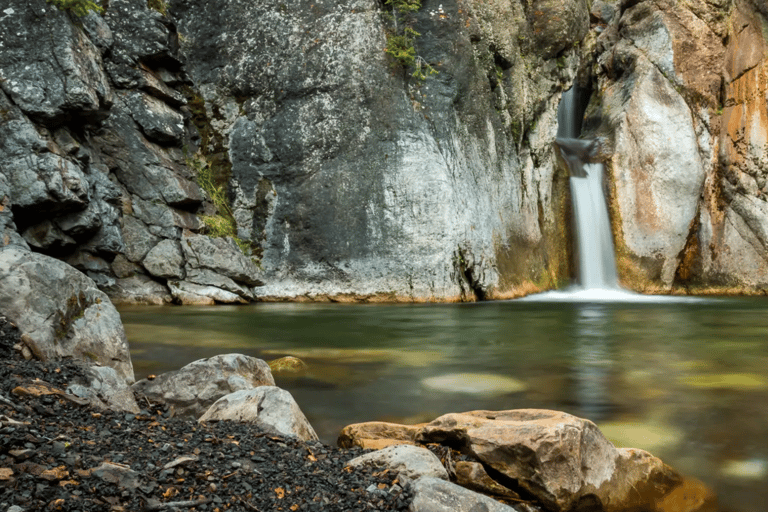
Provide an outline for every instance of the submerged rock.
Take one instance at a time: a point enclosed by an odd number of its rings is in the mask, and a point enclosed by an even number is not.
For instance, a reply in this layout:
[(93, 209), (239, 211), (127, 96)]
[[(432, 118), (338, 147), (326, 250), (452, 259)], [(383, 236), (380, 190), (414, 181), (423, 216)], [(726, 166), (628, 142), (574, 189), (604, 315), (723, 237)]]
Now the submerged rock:
[(486, 396), (491, 396), (522, 392), (528, 388), (523, 382), (507, 376), (502, 375), (475, 373), (456, 373), (427, 378), (421, 382), (427, 388), (448, 393), (455, 393)]

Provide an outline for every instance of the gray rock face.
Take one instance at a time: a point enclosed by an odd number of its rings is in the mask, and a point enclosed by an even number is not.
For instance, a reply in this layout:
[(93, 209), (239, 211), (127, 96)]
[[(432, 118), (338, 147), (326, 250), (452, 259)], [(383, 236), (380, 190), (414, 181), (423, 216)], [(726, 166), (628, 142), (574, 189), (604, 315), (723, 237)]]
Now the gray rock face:
[[(187, 42), (181, 47), (188, 59), (188, 72), (200, 88), (211, 123), (228, 149), (239, 231), (261, 246), (266, 285), (256, 292), (262, 296), (292, 297), (297, 295), (424, 300), (446, 300), (518, 293), (519, 285), (534, 281), (550, 285), (567, 272), (559, 209), (566, 194), (555, 177), (549, 145), (555, 134), (554, 114), (560, 90), (572, 80), (575, 62), (572, 46), (587, 31), (589, 15), (581, 2), (536, 2), (563, 15), (550, 49), (523, 42), (535, 37), (549, 38), (549, 25), (527, 20), (521, 2), (496, 1), (459, 8), (457, 1), (443, 2), (444, 16), (426, 6), (417, 15), (416, 29), (424, 35), (416, 43), (417, 52), (441, 72), (423, 82), (394, 72), (382, 50), (387, 44), (378, 1), (319, 2), (283, 9), (278, 5), (230, 1), (215, 6), (207, 2), (170, 1), (171, 9)], [(560, 52), (565, 56), (560, 63), (549, 55)]]
[(251, 423), (261, 429), (279, 434), (293, 436), (305, 441), (317, 441), (318, 437), (289, 392), (273, 386), (263, 386), (257, 388), (238, 391), (225, 396), (216, 401), (198, 421), (202, 423), (214, 421), (234, 421)]
[(147, 276), (140, 274), (117, 279), (106, 290), (114, 303), (129, 304), (152, 304), (159, 305), (169, 303), (173, 300), (168, 287), (153, 280)]
[(115, 369), (120, 378), (129, 383), (135, 381), (127, 342), (119, 315), (105, 294), (97, 289), (93, 281), (63, 262), (46, 256), (29, 252), (13, 246), (0, 249), (0, 302), (3, 314), (18, 326), (24, 337), (25, 342), (36, 356), (44, 360), (70, 356), (87, 361), (97, 361), (101, 364)]
[(88, 381), (70, 383), (67, 387), (67, 392), (81, 398), (89, 400), (92, 406), (96, 408), (136, 413), (140, 410), (137, 404), (133, 393), (124, 379), (120, 378), (113, 368), (97, 366), (88, 366), (85, 373)]
[(184, 259), (178, 242), (166, 239), (161, 241), (149, 251), (143, 261), (143, 266), (154, 276), (171, 279), (180, 279), (185, 276), (184, 267)]
[(528, 511), (528, 507), (520, 506), (510, 507), (488, 497), (466, 489), (457, 485), (438, 478), (425, 476), (417, 480), (413, 485), (414, 498), (409, 508), (411, 512), (521, 512)]
[(193, 362), (176, 371), (166, 373), (158, 376), (152, 380), (142, 379), (134, 384), (133, 390), (137, 393), (172, 405), (177, 415), (199, 417), (216, 401), (223, 396), (236, 391), (250, 389), (261, 386), (274, 386), (274, 381), (267, 363), (255, 358), (238, 354), (226, 354)]
[[(74, 264), (119, 301), (161, 303), (173, 300), (166, 280), (185, 279), (187, 262), (179, 245), (183, 229), (198, 232), (206, 229), (197, 214), (213, 212), (185, 159), (197, 150), (198, 134), (188, 123), (191, 116), (179, 87), (189, 85), (178, 51), (178, 35), (170, 19), (148, 8), (145, 2), (122, 0), (111, 1), (103, 16), (93, 13), (76, 20), (43, 0), (11, 0), (0, 16), (0, 106), (4, 124), (0, 132), (0, 156), (2, 207), (0, 211), (0, 246), (14, 245), (51, 255)], [(198, 270), (189, 285), (199, 289), (183, 292), (199, 301), (243, 302), (253, 299), (253, 277), (240, 281), (241, 271), (219, 276), (211, 266)], [(87, 263), (98, 260), (118, 263), (91, 269)]]
[(72, 111), (82, 116), (93, 116), (110, 103), (111, 89), (103, 69), (100, 52), (74, 24), (70, 23), (65, 13), (43, 2), (29, 2), (21, 0), (7, 0), (0, 25), (0, 39), (4, 42), (0, 57), (0, 88), (27, 114), (38, 119), (50, 121), (62, 120)]
[(435, 454), (424, 448), (408, 445), (392, 446), (363, 455), (350, 460), (346, 465), (354, 467), (365, 465), (371, 465), (390, 469), (410, 480), (414, 480), (424, 477), (438, 478), (444, 480), (448, 480), (448, 473)]
[(191, 233), (185, 233), (181, 241), (181, 246), (187, 261), (188, 270), (209, 270), (234, 280), (242, 282), (250, 286), (255, 286), (263, 284), (261, 280), (261, 273), (252, 260), (243, 254), (231, 238), (211, 238)]

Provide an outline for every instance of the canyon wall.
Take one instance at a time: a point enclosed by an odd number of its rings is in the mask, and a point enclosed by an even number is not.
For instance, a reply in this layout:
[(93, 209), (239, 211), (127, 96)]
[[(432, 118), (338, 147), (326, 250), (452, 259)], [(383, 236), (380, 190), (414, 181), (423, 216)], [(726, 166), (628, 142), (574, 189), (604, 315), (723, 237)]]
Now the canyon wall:
[[(569, 202), (566, 173), (556, 165), (552, 150), (560, 94), (576, 80), (594, 91), (584, 123), (584, 136), (600, 138), (620, 274), (624, 286), (641, 291), (762, 293), (768, 282), (768, 184), (768, 114), (766, 103), (766, 6), (757, 0), (592, 0), (424, 0), (420, 9), (406, 16), (380, 0), (262, 2), (182, 0), (152, 3), (162, 12), (148, 8), (144, 0), (111, 0), (105, 12), (79, 18), (39, 0), (10, 0), (0, 13), (0, 229), (2, 246), (53, 257), (86, 274), (116, 302), (205, 303), (262, 300), (336, 300), (443, 301), (506, 298), (564, 285), (572, 279)], [(406, 24), (419, 34), (411, 38), (413, 61), (403, 63), (385, 51)], [(232, 207), (223, 209), (200, 185), (200, 171), (206, 171)], [(217, 237), (212, 221), (232, 224), (238, 240)]]
[[(556, 109), (562, 90), (570, 86), (578, 60), (574, 46), (588, 33), (588, 13), (583, 3), (546, 0), (473, 2), (461, 0), (425, 1), (409, 22), (392, 7), (376, 0), (289, 2), (282, 3), (229, 1), (213, 5), (204, 1), (174, 0), (169, 4), (185, 41), (181, 48), (188, 59), (187, 69), (205, 101), (206, 113), (231, 163), (231, 191), (241, 236), (258, 244), (267, 283), (256, 292), (263, 298), (329, 298), (333, 300), (465, 300), (507, 297), (554, 286), (568, 280), (566, 194), (562, 175), (557, 177), (549, 146), (556, 132)], [(399, 24), (408, 22), (420, 35), (413, 39), (418, 59), (438, 71), (423, 78), (412, 76), (413, 65), (405, 68), (383, 51)]]
[(768, 165), (766, 90), (766, 7), (763, 3), (744, 0), (701, 0), (683, 3), (667, 0), (623, 1), (614, 3), (595, 2), (591, 11), (603, 29), (594, 42), (592, 69), (598, 87), (586, 119), (587, 133), (605, 140), (604, 154), (611, 174), (609, 190), (620, 275), (625, 286), (644, 292), (719, 293), (764, 293), (768, 282), (768, 210), (766, 181)]

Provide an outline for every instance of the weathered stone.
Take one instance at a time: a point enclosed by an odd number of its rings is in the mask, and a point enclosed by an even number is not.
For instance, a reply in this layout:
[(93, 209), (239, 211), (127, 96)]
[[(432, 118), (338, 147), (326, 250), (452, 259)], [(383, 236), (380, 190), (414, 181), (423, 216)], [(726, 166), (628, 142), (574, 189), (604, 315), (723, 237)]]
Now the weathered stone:
[[(262, 246), (266, 286), (255, 292), (266, 297), (352, 297), (356, 299), (453, 300), (508, 296), (521, 293), (521, 286), (551, 286), (567, 273), (564, 230), (565, 183), (555, 176), (550, 146), (555, 134), (557, 99), (573, 78), (576, 66), (575, 43), (588, 28), (588, 13), (583, 2), (529, 1), (563, 17), (561, 21), (531, 25), (521, 1), (450, 3), (425, 7), (414, 14), (420, 61), (434, 65), (440, 74), (423, 82), (408, 78), (413, 71), (392, 74), (386, 53), (386, 34), (394, 28), (381, 18), (381, 3), (374, 0), (351, 0), (340, 4), (304, 4), (285, 10), (276, 4), (240, 3), (227, 10), (206, 2), (173, 0), (168, 4), (187, 42), (182, 46), (191, 78), (198, 84), (210, 122), (232, 165), (232, 191), (239, 234)], [(553, 45), (541, 53), (532, 41), (534, 36)], [(205, 21), (215, 15), (217, 24)]]
[(10, 187), (7, 179), (4, 173), (0, 173), (0, 248), (11, 245), (18, 246), (23, 249), (30, 249), (25, 240), (19, 234), (13, 218), (12, 203), (10, 196)]
[(423, 425), (402, 425), (384, 422), (368, 422), (349, 425), (343, 428), (338, 438), (337, 443), (339, 447), (344, 448), (359, 447), (365, 449), (380, 449), (391, 445), (410, 444), (415, 444), (415, 437)]
[(415, 480), (421, 477), (430, 477), (448, 480), (448, 473), (437, 457), (427, 449), (410, 445), (399, 445), (385, 448), (359, 456), (348, 461), (347, 465), (353, 467), (368, 465), (389, 469), (394, 471), (410, 480)]
[(130, 109), (131, 115), (141, 128), (143, 132), (149, 139), (164, 143), (181, 143), (184, 133), (184, 120), (181, 114), (163, 102), (146, 94), (135, 92), (129, 94), (125, 99), (126, 106)]
[(424, 476), (417, 480), (412, 486), (414, 497), (409, 509), (410, 512), (474, 512), (478, 511), (489, 512), (522, 512), (531, 509), (507, 506), (490, 498), (466, 489), (457, 485), (438, 478)]
[(482, 464), (478, 462), (466, 461), (456, 461), (454, 468), (454, 482), (459, 485), (468, 489), (487, 495), (497, 496), (508, 499), (516, 500), (520, 500), (519, 494), (499, 483), (489, 476)]
[(293, 436), (305, 441), (317, 441), (318, 437), (289, 392), (273, 386), (263, 386), (257, 388), (237, 391), (218, 399), (198, 421), (202, 423), (214, 421), (236, 421), (254, 424), (258, 428), (284, 435)]
[(193, 362), (178, 370), (160, 375), (151, 380), (145, 379), (138, 381), (133, 387), (134, 392), (154, 400), (159, 400), (172, 405), (178, 415), (197, 417), (204, 413), (213, 403), (223, 396), (235, 391), (251, 389), (261, 386), (274, 386), (274, 381), (266, 361), (239, 354), (226, 354)]
[(159, 239), (150, 233), (146, 226), (142, 221), (131, 215), (124, 215), (122, 219), (122, 235), (125, 242), (125, 256), (130, 262), (138, 263), (142, 261), (150, 250), (159, 242)]
[(97, 361), (102, 365), (114, 368), (122, 379), (130, 383), (134, 380), (128, 345), (119, 315), (105, 294), (97, 289), (93, 281), (61, 261), (42, 255), (28, 252), (15, 247), (0, 248), (0, 301), (4, 315), (18, 326), (21, 332), (26, 335), (26, 343), (36, 356), (44, 360), (70, 356), (87, 361)]
[(73, 382), (68, 385), (66, 392), (89, 401), (92, 406), (103, 409), (136, 413), (140, 410), (136, 402), (133, 392), (124, 379), (120, 378), (113, 368), (89, 365), (85, 369), (86, 382)]
[(61, 230), (51, 220), (44, 220), (38, 224), (31, 226), (24, 230), (22, 236), (27, 243), (32, 247), (39, 250), (49, 251), (64, 250), (71, 249), (76, 245), (76, 241)]
[(100, 52), (77, 26), (70, 21), (67, 14), (40, 0), (7, 0), (0, 28), (0, 39), (4, 42), (0, 56), (0, 86), (24, 112), (39, 119), (50, 121), (62, 120), (71, 112), (77, 112), (81, 116), (93, 115), (109, 104), (111, 91), (106, 75), (103, 71)]
[(292, 375), (304, 373), (308, 369), (308, 365), (300, 359), (292, 356), (286, 356), (268, 362), (271, 371), (273, 375)]
[(31, 213), (33, 217), (27, 224), (31, 223), (45, 214), (84, 210), (89, 200), (89, 183), (79, 165), (50, 151), (49, 142), (37, 130), (34, 124), (0, 90), (0, 108), (3, 113), (4, 129), (0, 131), (0, 158), (8, 186), (8, 194), (15, 208), (26, 213)]
[(586, 2), (571, 2), (559, 0), (534, 0), (529, 8), (529, 21), (533, 38), (533, 49), (540, 55), (546, 58), (554, 57), (581, 40), (586, 36), (589, 28), (589, 16)]
[(188, 266), (193, 269), (208, 269), (227, 277), (250, 286), (257, 286), (263, 284), (260, 271), (253, 261), (242, 253), (235, 242), (230, 238), (211, 238), (201, 235), (197, 235), (190, 232), (184, 232), (181, 242), (181, 246), (187, 261)]
[(117, 278), (122, 279), (132, 277), (138, 273), (142, 273), (142, 267), (139, 265), (128, 260), (124, 255), (120, 254), (114, 258), (110, 266), (112, 271)]
[[(360, 446), (368, 447), (368, 443), (442, 444), (470, 456), (474, 461), (458, 461), (452, 466), (456, 479), (466, 487), (496, 496), (517, 499), (518, 492), (547, 510), (566, 511), (587, 509), (597, 512), (616, 512), (628, 510), (685, 510), (690, 512), (708, 510), (712, 502), (712, 492), (705, 487), (687, 484), (684, 478), (657, 458), (642, 450), (615, 448), (592, 422), (560, 412), (543, 410), (512, 410), (508, 411), (477, 411), (444, 415), (427, 424), (415, 426), (395, 425), (378, 422), (351, 425), (342, 430), (339, 441), (341, 447)], [(661, 502), (667, 503), (667, 508), (657, 508)]]
[(567, 511), (588, 499), (593, 505), (593, 510), (620, 511), (636, 508), (650, 507), (680, 483), (680, 476), (656, 458), (642, 450), (622, 449), (618, 450), (607, 440), (593, 423), (561, 412), (540, 410), (514, 410), (510, 411), (474, 411), (467, 413), (444, 415), (424, 426), (415, 437), (419, 443), (437, 442), (460, 447), (481, 462), (518, 484), (520, 488), (534, 496), (548, 509)]
[(183, 279), (185, 276), (183, 256), (178, 242), (166, 239), (161, 241), (147, 253), (142, 263), (149, 273), (157, 277), (169, 279)]
[(126, 465), (109, 462), (103, 462), (97, 467), (89, 470), (89, 473), (105, 481), (115, 485), (120, 489), (135, 489), (140, 485), (139, 474)]
[(216, 303), (220, 303), (229, 304), (233, 303), (246, 304), (248, 300), (235, 293), (214, 286), (206, 285), (200, 285), (185, 281), (168, 281), (168, 286), (174, 299), (180, 303), (186, 305), (212, 305)]
[(128, 192), (150, 202), (155, 201), (172, 206), (189, 209), (194, 209), (204, 200), (203, 194), (198, 185), (194, 183), (191, 171), (184, 166), (181, 148), (164, 148), (146, 139), (142, 134), (131, 116), (130, 108), (126, 105), (127, 93), (119, 93), (110, 112), (110, 116), (103, 124), (103, 129), (92, 139), (103, 153), (105, 163), (114, 170), (115, 175)]
[(173, 300), (168, 288), (146, 276), (147, 275), (137, 274), (129, 277), (116, 279), (113, 285), (105, 290), (108, 294), (113, 303), (128, 304), (150, 304), (159, 305), (169, 303)]
[(247, 300), (253, 300), (255, 296), (251, 289), (237, 284), (231, 279), (208, 269), (193, 268), (188, 266), (186, 273), (186, 281), (199, 285), (207, 286), (211, 286), (234, 293)]

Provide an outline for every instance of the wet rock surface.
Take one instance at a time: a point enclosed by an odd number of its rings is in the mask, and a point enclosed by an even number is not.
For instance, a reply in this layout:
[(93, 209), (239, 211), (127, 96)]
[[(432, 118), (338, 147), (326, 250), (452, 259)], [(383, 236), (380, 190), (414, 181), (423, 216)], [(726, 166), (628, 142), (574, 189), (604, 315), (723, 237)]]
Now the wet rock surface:
[[(71, 361), (41, 363), (17, 357), (12, 347), (18, 340), (18, 330), (0, 320), (0, 509), (32, 512), (40, 510), (109, 511), (180, 510), (199, 511), (232, 510), (321, 510), (325, 511), (408, 510), (412, 494), (409, 487), (397, 479), (396, 473), (367, 468), (346, 468), (347, 461), (363, 453), (359, 450), (339, 450), (314, 442), (304, 443), (294, 438), (278, 436), (241, 423), (226, 422), (204, 425), (174, 417), (170, 409), (143, 399), (138, 414), (93, 409), (65, 392), (73, 377), (84, 378), (81, 366)], [(26, 391), (36, 386), (65, 391), (38, 396)]]

